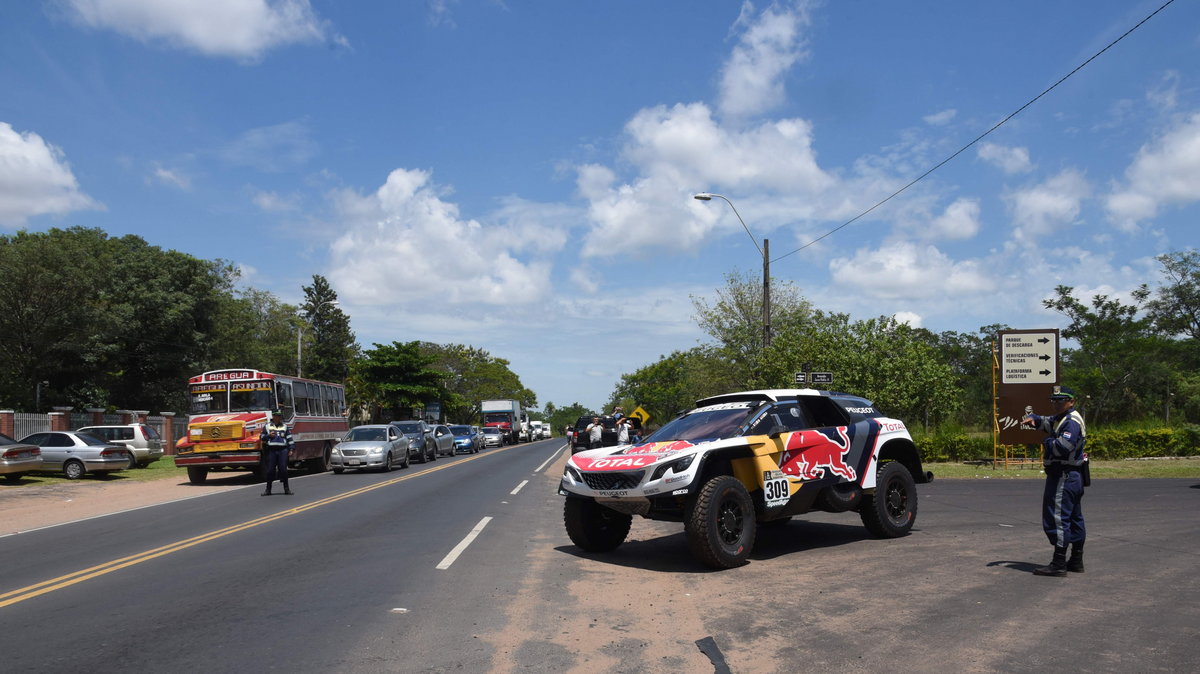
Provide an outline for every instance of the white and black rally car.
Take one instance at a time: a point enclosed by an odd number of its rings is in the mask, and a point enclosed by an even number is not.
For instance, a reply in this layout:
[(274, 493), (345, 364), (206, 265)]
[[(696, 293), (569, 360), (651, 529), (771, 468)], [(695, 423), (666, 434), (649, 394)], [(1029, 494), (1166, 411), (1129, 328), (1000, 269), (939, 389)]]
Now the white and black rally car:
[(934, 476), (922, 470), (918, 452), (903, 422), (883, 416), (869, 400), (851, 395), (805, 388), (734, 393), (705, 398), (638, 444), (583, 451), (569, 457), (558, 492), (565, 496), (564, 521), (569, 538), (578, 546), (591, 553), (612, 550), (625, 541), (634, 514), (654, 520), (683, 521), (690, 550), (702, 563), (722, 569), (744, 564), (752, 550), (758, 523), (781, 521), (812, 510), (832, 512), (858, 511), (866, 528), (877, 537), (900, 537), (911, 531), (917, 511), (916, 482), (928, 483)]

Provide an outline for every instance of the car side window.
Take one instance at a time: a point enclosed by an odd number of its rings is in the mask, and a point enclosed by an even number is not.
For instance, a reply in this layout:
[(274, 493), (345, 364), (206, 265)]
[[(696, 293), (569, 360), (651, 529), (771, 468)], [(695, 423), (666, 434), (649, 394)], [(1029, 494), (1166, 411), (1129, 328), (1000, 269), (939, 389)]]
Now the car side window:
[(25, 444), (39, 445), (43, 445), (47, 434), (43, 433), (37, 433), (27, 436), (22, 442)]
[(55, 447), (69, 447), (75, 444), (71, 437), (57, 433), (52, 433), (47, 437), (45, 444), (46, 446)]
[(813, 426), (818, 428), (844, 426), (849, 425), (850, 421), (844, 410), (829, 398), (820, 396), (805, 396), (800, 398), (801, 404), (811, 419)]
[(768, 409), (766, 413), (755, 422), (749, 431), (750, 435), (761, 434), (769, 434), (775, 432), (786, 432), (802, 430), (810, 427), (804, 412), (795, 402), (783, 402)]

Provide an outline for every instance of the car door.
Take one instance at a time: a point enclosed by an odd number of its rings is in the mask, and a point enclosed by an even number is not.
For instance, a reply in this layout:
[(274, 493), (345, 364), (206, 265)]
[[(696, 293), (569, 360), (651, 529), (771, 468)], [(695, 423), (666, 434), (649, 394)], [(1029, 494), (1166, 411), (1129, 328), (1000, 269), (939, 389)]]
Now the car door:
[(71, 436), (61, 433), (51, 432), (46, 434), (42, 444), (43, 467), (61, 469), (68, 458), (74, 455), (76, 448), (74, 440)]
[(388, 451), (397, 459), (404, 457), (403, 463), (407, 464), (408, 460), (403, 452), (408, 451), (402, 447), (399, 441), (400, 436), (394, 427), (389, 425), (386, 431), (387, 448), (385, 451), (385, 457)]

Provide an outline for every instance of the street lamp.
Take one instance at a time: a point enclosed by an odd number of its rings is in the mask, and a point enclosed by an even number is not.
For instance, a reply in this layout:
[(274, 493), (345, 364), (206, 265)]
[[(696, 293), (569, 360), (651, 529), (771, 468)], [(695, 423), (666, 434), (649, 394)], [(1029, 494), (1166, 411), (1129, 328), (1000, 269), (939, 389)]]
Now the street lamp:
[(763, 336), (763, 349), (769, 348), (771, 341), (771, 331), (770, 327), (771, 307), (770, 303), (769, 240), (764, 238), (763, 245), (759, 247), (757, 241), (751, 233), (731, 200), (722, 195), (708, 192), (702, 192), (694, 195), (694, 199), (702, 201), (709, 201), (714, 198), (720, 198), (728, 203), (746, 232), (751, 239), (762, 258), (763, 264), (763, 289), (762, 312)]
[[(302, 354), (302, 339), (303, 323), (297, 324), (297, 349), (296, 362), (297, 378), (302, 376), (301, 360)], [(325, 305), (339, 305), (339, 300), (328, 300), (320, 303), (313, 308), (312, 315), (315, 315), (320, 308)]]

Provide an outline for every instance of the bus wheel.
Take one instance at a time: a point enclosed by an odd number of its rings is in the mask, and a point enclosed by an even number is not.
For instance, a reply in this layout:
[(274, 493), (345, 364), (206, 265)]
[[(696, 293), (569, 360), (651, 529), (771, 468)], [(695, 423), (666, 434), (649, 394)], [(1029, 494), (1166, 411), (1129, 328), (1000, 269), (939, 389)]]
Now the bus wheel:
[(331, 444), (326, 442), (322, 450), (322, 454), (312, 461), (312, 469), (316, 472), (321, 473), (330, 471), (332, 467), (331, 454)]
[(209, 471), (208, 467), (194, 467), (188, 466), (187, 471), (190, 484), (202, 484), (206, 482)]

